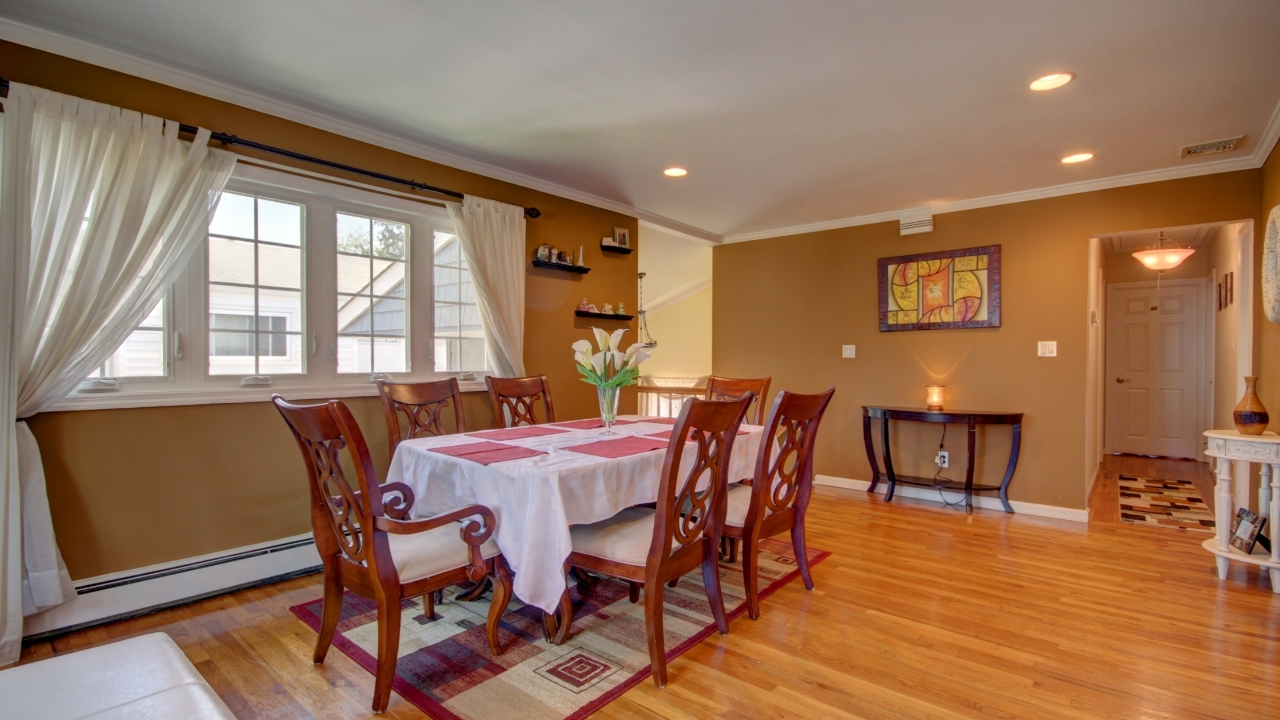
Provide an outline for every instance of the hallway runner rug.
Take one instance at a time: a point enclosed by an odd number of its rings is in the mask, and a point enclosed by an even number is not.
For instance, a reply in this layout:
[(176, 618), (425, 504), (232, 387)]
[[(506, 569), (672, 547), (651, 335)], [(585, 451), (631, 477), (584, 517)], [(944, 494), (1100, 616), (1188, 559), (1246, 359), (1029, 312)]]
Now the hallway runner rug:
[(1213, 534), (1215, 527), (1215, 520), (1207, 505), (1190, 480), (1149, 478), (1122, 474), (1118, 476), (1121, 521), (1134, 524), (1174, 528), (1186, 531)]
[[(395, 692), (437, 720), (577, 720), (591, 714), (651, 676), (642, 602), (630, 604), (627, 584), (604, 578), (584, 590), (570, 589), (575, 611), (571, 634), (563, 646), (554, 646), (543, 639), (540, 611), (513, 599), (500, 627), (503, 655), (492, 657), (484, 634), (490, 596), (475, 602), (454, 602), (458, 587), (447, 589), (445, 602), (436, 606), (436, 620), (426, 619), (421, 597), (404, 601)], [(675, 589), (665, 588), (664, 632), (668, 663), (713, 634), (718, 634), (705, 597), (700, 570), (683, 577)], [(347, 591), (333, 645), (372, 674), (376, 666), (377, 632), (375, 603)], [(763, 540), (760, 555), (760, 583), (762, 600), (799, 576), (790, 542)], [(721, 563), (721, 584), (731, 634), (736, 630), (734, 619), (746, 613), (740, 561), (734, 564)], [(315, 631), (319, 629), (322, 599), (291, 607), (292, 612)], [(832, 553), (808, 548), (811, 568)], [(673, 679), (681, 673), (679, 667), (668, 666)], [(766, 601), (761, 614), (770, 610)]]

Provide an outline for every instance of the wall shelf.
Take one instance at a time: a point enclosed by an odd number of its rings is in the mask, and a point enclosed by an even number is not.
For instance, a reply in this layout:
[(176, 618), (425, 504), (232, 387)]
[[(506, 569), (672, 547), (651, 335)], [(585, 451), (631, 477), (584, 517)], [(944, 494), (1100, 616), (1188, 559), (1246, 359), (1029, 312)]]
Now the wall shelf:
[(624, 321), (631, 321), (635, 316), (622, 314), (594, 312), (579, 310), (575, 310), (575, 315), (581, 317), (599, 319), (610, 319)]
[(602, 244), (601, 249), (607, 252), (629, 255), (633, 252), (633, 248), (629, 247), (621, 247)]
[(590, 268), (582, 266), (572, 265), (564, 263), (557, 263), (538, 260), (534, 260), (532, 263), (534, 267), (556, 270), (577, 274), (585, 274), (590, 272)]

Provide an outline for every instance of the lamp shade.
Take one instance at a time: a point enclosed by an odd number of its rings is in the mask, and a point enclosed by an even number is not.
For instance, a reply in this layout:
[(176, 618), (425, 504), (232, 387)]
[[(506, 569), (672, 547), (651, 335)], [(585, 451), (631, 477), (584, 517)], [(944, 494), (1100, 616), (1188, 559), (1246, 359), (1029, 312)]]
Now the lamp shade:
[(945, 386), (941, 385), (926, 385), (926, 392), (927, 410), (938, 411), (943, 409), (944, 402)]
[(1157, 248), (1134, 252), (1133, 256), (1149, 269), (1163, 271), (1174, 268), (1181, 264), (1184, 260), (1196, 251), (1191, 248), (1172, 247), (1174, 248)]

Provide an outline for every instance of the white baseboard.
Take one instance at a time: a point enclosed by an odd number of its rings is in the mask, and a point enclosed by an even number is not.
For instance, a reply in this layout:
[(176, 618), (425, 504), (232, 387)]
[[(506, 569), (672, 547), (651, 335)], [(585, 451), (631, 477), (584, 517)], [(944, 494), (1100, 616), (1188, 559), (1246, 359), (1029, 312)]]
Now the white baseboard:
[[(1010, 504), (1016, 513), (1081, 522), (1088, 522), (1088, 511), (1083, 509), (1077, 509), (1011, 500)], [(938, 489), (909, 486), (899, 484), (894, 495), (912, 498), (939, 501), (944, 497), (949, 503), (963, 502), (963, 493), (943, 491), (940, 497)], [(866, 491), (870, 486), (869, 481), (858, 480), (825, 475), (815, 475), (814, 484), (861, 491)], [(976, 508), (1004, 510), (998, 497), (974, 494), (973, 503)], [(887, 488), (887, 483), (881, 483), (876, 492), (883, 494)]]
[(77, 596), (64, 604), (24, 619), (24, 636), (41, 635), (128, 616), (217, 594), (272, 578), (296, 573), (320, 566), (320, 561), (311, 533), (192, 558), (76, 581)]

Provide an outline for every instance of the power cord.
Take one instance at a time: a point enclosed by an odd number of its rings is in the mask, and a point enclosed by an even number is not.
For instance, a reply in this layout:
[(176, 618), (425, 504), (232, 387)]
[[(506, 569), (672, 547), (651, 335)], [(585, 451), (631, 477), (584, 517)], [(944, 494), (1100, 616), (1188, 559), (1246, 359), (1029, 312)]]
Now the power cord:
[(951, 478), (947, 477), (942, 474), (942, 465), (938, 461), (942, 452), (944, 449), (947, 430), (947, 423), (942, 423), (942, 432), (935, 460), (937, 467), (934, 477), (935, 487), (939, 493), (941, 502), (948, 508), (958, 509), (963, 505), (963, 501), (959, 501), (952, 503), (946, 500), (942, 487), (936, 484), (940, 481), (951, 482)]

